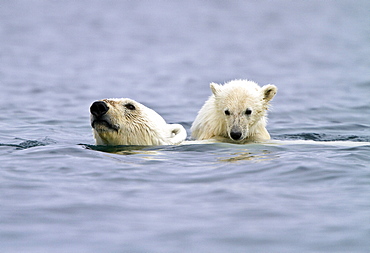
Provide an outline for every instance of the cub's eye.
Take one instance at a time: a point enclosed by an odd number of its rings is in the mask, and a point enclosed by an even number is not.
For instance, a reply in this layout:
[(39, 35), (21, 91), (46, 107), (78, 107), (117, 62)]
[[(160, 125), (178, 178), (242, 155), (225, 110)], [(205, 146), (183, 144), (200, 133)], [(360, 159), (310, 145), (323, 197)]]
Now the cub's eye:
[(136, 109), (134, 105), (130, 103), (124, 105), (127, 109), (131, 110), (135, 110)]
[(230, 111), (228, 110), (226, 110), (224, 111), (225, 115), (230, 115)]
[(245, 113), (246, 115), (250, 115), (252, 112), (252, 110), (250, 109), (246, 109)]

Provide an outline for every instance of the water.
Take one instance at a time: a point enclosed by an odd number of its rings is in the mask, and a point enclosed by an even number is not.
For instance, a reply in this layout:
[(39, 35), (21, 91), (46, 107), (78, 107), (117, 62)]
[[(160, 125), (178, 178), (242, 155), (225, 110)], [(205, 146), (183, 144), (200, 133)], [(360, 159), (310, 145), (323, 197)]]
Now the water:
[[(369, 1), (203, 1), (71, 1), (3, 0), (0, 6), (0, 165), (0, 252), (369, 252), (370, 248), (370, 117), (370, 57)], [(110, 97), (130, 97), (154, 109), (169, 122), (183, 124), (188, 132), (197, 112), (210, 94), (209, 82), (221, 83), (237, 78), (247, 78), (262, 84), (273, 83), (279, 88), (269, 119), (268, 129), (274, 141), (261, 144), (239, 145), (220, 143), (154, 147), (95, 147), (89, 123), (89, 106), (95, 100)]]

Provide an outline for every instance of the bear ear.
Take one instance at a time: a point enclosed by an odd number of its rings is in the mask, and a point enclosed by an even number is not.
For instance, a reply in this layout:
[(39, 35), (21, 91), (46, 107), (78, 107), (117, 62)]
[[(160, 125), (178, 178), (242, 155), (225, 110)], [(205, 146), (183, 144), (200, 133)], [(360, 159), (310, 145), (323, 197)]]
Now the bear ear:
[(221, 89), (221, 85), (220, 85), (216, 83), (212, 82), (210, 85), (210, 87), (212, 91), (212, 92), (216, 97), (217, 95), (220, 91)]
[(274, 85), (268, 84), (270, 85), (266, 85), (262, 87), (262, 89), (263, 99), (267, 102), (269, 101), (276, 95), (277, 91), (277, 87)]

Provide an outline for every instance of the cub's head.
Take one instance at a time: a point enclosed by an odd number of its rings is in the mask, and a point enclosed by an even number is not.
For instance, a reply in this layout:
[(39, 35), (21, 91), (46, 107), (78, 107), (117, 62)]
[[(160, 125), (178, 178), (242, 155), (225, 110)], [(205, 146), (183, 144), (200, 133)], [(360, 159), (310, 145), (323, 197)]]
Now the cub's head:
[(235, 80), (221, 85), (214, 83), (209, 84), (213, 94), (218, 117), (221, 122), (219, 123), (224, 125), (223, 129), (225, 129), (224, 137), (232, 139), (234, 141), (242, 141), (258, 133), (258, 128), (266, 126), (266, 115), (269, 105), (269, 101), (274, 97), (277, 92), (277, 87), (273, 85), (266, 85), (261, 87), (254, 82), (245, 80)]
[(94, 102), (90, 107), (91, 119), (91, 124), (94, 136), (97, 145), (155, 145), (154, 140), (158, 139), (156, 129), (157, 131), (157, 126), (161, 127), (166, 124), (163, 118), (154, 111), (131, 99), (124, 98), (122, 99), (105, 99)]

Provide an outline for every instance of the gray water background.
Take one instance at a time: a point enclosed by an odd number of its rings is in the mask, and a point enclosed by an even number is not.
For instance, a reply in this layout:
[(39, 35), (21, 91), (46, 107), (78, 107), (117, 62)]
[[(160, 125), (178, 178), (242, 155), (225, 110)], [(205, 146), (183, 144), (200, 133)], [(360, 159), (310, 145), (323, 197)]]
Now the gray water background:
[[(0, 252), (370, 252), (370, 98), (370, 2), (364, 0), (310, 1), (85, 1), (2, 0), (0, 7)], [(283, 145), (257, 144), (243, 145), (213, 144), (139, 148), (126, 147), (107, 149), (94, 146), (89, 120), (89, 105), (97, 99), (113, 97), (130, 97), (159, 112), (169, 123), (182, 123), (188, 132), (197, 112), (210, 94), (209, 82), (222, 83), (233, 79), (251, 79), (262, 85), (273, 82), (279, 89), (269, 116), (268, 129), (273, 139), (287, 142)], [(315, 143), (306, 143), (302, 141), (314, 139)], [(345, 141), (343, 145), (329, 141)]]

